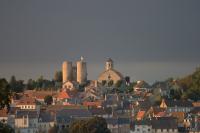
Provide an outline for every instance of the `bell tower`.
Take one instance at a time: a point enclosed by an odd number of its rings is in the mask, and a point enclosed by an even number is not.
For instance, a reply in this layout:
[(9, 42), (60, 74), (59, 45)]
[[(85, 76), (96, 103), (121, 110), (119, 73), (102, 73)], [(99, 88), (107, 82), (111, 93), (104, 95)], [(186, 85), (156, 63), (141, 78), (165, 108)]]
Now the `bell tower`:
[(114, 65), (113, 66), (113, 61), (110, 57), (106, 62), (106, 67), (105, 65), (106, 70), (113, 69)]

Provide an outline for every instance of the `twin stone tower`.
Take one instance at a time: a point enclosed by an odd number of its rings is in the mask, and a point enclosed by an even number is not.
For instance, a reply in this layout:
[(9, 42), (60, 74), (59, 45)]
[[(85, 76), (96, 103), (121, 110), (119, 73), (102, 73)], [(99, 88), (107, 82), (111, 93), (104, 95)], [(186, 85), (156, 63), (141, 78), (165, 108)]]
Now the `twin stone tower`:
[(81, 60), (76, 62), (76, 66), (73, 66), (71, 61), (64, 61), (62, 66), (63, 78), (63, 83), (67, 82), (68, 81), (76, 81), (80, 84), (85, 83), (87, 80), (87, 72), (86, 61), (85, 63), (83, 57), (81, 57)]

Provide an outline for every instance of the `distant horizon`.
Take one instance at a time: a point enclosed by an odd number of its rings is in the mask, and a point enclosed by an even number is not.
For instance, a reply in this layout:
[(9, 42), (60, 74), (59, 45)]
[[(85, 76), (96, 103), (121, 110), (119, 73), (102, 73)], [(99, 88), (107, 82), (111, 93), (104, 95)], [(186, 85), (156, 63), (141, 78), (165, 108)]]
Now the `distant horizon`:
[[(132, 82), (133, 81), (144, 80), (150, 84), (154, 83), (156, 81), (163, 81), (171, 77), (176, 79), (177, 78), (181, 78), (190, 74), (194, 72), (198, 66), (200, 65), (195, 63), (177, 62), (170, 63), (168, 62), (121, 62), (121, 63), (114, 60), (114, 69), (122, 73), (123, 76), (130, 76)], [(12, 67), (12, 63), (4, 64), (0, 64), (3, 66), (1, 71), (3, 71), (0, 78), (5, 78), (9, 81), (11, 76), (13, 75), (19, 80), (24, 80), (26, 83), (28, 79), (32, 79), (35, 80), (41, 76), (43, 76), (45, 79), (52, 80), (56, 71), (61, 71), (62, 63), (63, 62), (57, 63), (51, 63), (47, 62), (39, 63), (29, 63), (25, 62), (27, 63), (18, 63), (20, 64), (13, 63), (18, 67), (14, 68)], [(105, 71), (105, 61), (101, 63), (102, 62), (90, 62), (86, 59), (87, 64), (88, 80), (97, 80), (97, 79), (101, 72)], [(74, 65), (77, 61), (70, 60), (68, 61), (72, 61)], [(172, 68), (174, 67), (179, 67), (179, 69), (177, 70)], [(7, 71), (11, 71), (8, 74)], [(11, 67), (6, 67), (9, 66)], [(156, 66), (158, 67), (153, 67)]]

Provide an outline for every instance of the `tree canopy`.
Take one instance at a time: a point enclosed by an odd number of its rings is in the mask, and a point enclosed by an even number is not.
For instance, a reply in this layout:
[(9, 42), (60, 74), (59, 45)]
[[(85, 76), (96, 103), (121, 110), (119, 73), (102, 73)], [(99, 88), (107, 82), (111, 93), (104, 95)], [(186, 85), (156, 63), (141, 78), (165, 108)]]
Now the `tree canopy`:
[(187, 76), (179, 80), (178, 81), (179, 84), (183, 91), (182, 99), (183, 98), (187, 98), (191, 99), (195, 101), (200, 100), (200, 67), (198, 68), (197, 68), (195, 72), (190, 75)]
[(54, 77), (54, 81), (58, 82), (62, 82), (62, 71), (56, 71)]
[(100, 117), (96, 117), (92, 118), (88, 120), (79, 120), (75, 121), (72, 123), (71, 124), (69, 128), (69, 132), (72, 133), (110, 133), (110, 131), (107, 127), (107, 124), (105, 119)]
[(15, 76), (11, 76), (11, 78), (9, 84), (12, 91), (13, 92), (22, 92), (24, 89), (24, 85), (25, 87), (24, 82), (23, 80), (16, 80)]
[(48, 95), (46, 97), (45, 95), (44, 101), (47, 105), (51, 105), (53, 101), (53, 100), (52, 96)]
[(14, 133), (14, 129), (8, 125), (0, 122), (0, 133)]
[(9, 108), (10, 101), (11, 95), (11, 93), (9, 85), (7, 81), (5, 80), (7, 79), (0, 79), (0, 109), (1, 109), (5, 107)]

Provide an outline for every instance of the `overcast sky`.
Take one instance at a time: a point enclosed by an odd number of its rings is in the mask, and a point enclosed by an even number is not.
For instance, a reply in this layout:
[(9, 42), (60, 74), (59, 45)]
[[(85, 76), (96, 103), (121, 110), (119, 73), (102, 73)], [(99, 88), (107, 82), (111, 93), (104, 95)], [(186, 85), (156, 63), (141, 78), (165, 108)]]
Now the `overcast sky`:
[(14, 1), (0, 0), (0, 77), (5, 77), (9, 79), (10, 75), (15, 75), (19, 79), (37, 78), (41, 75), (49, 79), (53, 78), (54, 72), (61, 69), (62, 61), (66, 60), (75, 61), (79, 60), (80, 56), (84, 56), (87, 62), (89, 79), (97, 79), (98, 75), (104, 70), (105, 60), (110, 56), (114, 61), (115, 68), (123, 74), (131, 76), (131, 80), (145, 80), (149, 82), (153, 82), (157, 80), (163, 80), (169, 77), (180, 77), (188, 74), (195, 70), (200, 64), (200, 0), (118, 0), (73, 0), (69, 1), (47, 0), (26, 0)]

